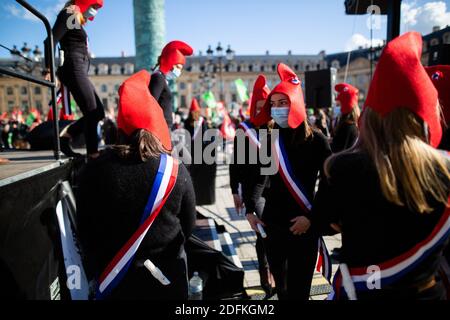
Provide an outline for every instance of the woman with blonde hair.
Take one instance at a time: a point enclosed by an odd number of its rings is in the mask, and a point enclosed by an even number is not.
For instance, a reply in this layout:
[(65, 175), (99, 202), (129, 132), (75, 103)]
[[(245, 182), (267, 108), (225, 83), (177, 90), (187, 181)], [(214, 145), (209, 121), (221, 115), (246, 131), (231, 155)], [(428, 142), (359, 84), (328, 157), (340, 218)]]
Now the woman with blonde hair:
[(349, 84), (343, 83), (335, 85), (335, 90), (338, 94), (336, 98), (336, 102), (340, 107), (341, 113), (334, 134), (333, 140), (331, 144), (332, 151), (336, 153), (349, 148), (356, 142), (358, 135), (358, 121), (360, 114), (358, 103), (358, 98), (359, 90), (355, 87)]
[(324, 233), (330, 232), (329, 226), (342, 233), (342, 251), (340, 257), (341, 268), (334, 277), (334, 297), (356, 299), (442, 299), (445, 294), (441, 282), (436, 275), (443, 250), (448, 242), (450, 227), (448, 200), (450, 184), (449, 162), (447, 154), (435, 149), (441, 140), (442, 132), (437, 92), (420, 61), (422, 50), (422, 39), (420, 33), (410, 32), (395, 39), (386, 46), (377, 66), (360, 121), (360, 136), (355, 146), (329, 158), (325, 165), (328, 182), (320, 187), (313, 206), (313, 225)]

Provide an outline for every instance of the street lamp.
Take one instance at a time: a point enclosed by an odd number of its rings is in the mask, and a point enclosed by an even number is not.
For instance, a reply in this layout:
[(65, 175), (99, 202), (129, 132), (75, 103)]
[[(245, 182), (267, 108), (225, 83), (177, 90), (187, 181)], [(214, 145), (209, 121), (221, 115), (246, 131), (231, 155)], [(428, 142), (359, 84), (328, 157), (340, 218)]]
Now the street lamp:
[(220, 100), (224, 102), (224, 88), (223, 77), (224, 61), (224, 57), (227, 63), (228, 63), (234, 59), (234, 52), (229, 44), (224, 56), (224, 51), (220, 41), (215, 49), (218, 64), (214, 63), (214, 51), (210, 44), (206, 50), (207, 58), (207, 64), (204, 69), (205, 73), (200, 76), (200, 80), (204, 83), (208, 83), (207, 87), (209, 91), (213, 85), (213, 82), (215, 78), (215, 73), (219, 70), (220, 92)]

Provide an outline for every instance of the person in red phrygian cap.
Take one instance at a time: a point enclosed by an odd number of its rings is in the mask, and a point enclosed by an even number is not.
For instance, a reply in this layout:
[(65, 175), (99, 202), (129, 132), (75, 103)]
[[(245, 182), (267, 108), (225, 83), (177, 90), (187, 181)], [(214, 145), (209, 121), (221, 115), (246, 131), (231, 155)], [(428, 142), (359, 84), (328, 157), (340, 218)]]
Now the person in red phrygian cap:
[(165, 122), (162, 110), (155, 99), (151, 95), (147, 88), (151, 77), (147, 71), (142, 70), (125, 81), (119, 89), (119, 107), (117, 119), (118, 128), (124, 132), (128, 136), (132, 136), (136, 130), (143, 129), (153, 134), (161, 143), (164, 148), (169, 152), (172, 148), (171, 139), (169, 130)]
[[(161, 210), (142, 240), (126, 272), (120, 282), (104, 299), (119, 300), (149, 300), (164, 301), (187, 300), (188, 296), (187, 264), (184, 246), (194, 227), (196, 217), (195, 196), (189, 173), (183, 164), (170, 156), (171, 142), (169, 130), (164, 120), (163, 111), (148, 90), (151, 75), (145, 69), (125, 80), (119, 90), (119, 105), (117, 123), (119, 131), (118, 144), (104, 150), (98, 158), (90, 161), (81, 175), (77, 203), (80, 232), (89, 243), (88, 261), (95, 259), (94, 274), (102, 274), (120, 252), (142, 224), (148, 211), (144, 210), (156, 196), (158, 183), (173, 183), (173, 189), (163, 200)], [(155, 273), (148, 271), (144, 264), (149, 259), (170, 282), (170, 285), (163, 285)], [(157, 198), (166, 189), (160, 189)]]
[[(386, 117), (391, 112), (403, 106), (408, 109), (422, 119), (428, 126), (427, 134), (429, 141), (432, 146), (437, 147), (442, 137), (442, 129), (438, 109), (438, 94), (420, 60), (422, 52), (422, 39), (418, 33), (411, 32), (403, 36), (402, 41), (395, 41), (385, 48), (383, 52), (384, 57), (382, 64), (378, 64), (369, 90), (365, 104), (365, 108), (370, 108), (376, 112), (382, 117)], [(400, 55), (399, 52), (404, 52), (407, 45), (412, 46), (407, 55)]]
[(425, 68), (433, 83), (438, 91), (438, 95), (441, 106), (443, 113), (443, 120), (445, 124), (446, 129), (444, 131), (442, 140), (439, 146), (439, 149), (450, 150), (450, 130), (447, 128), (450, 124), (450, 66), (446, 65), (436, 65), (438, 66), (425, 67)]
[[(58, 68), (57, 75), (61, 83), (61, 88), (64, 97), (68, 97), (70, 92), (81, 110), (83, 116), (63, 129), (60, 134), (61, 150), (67, 157), (81, 157), (81, 154), (74, 152), (71, 146), (71, 140), (84, 133), (88, 158), (92, 159), (98, 156), (98, 143), (99, 139), (97, 129), (99, 121), (103, 119), (105, 114), (103, 105), (95, 90), (94, 86), (91, 82), (88, 75), (90, 52), (89, 54), (88, 36), (84, 28), (88, 20), (92, 21), (97, 14), (99, 9), (103, 7), (103, 0), (76, 0), (68, 2), (59, 13), (52, 30), (54, 41), (52, 48), (48, 37), (45, 41), (46, 63), (45, 79), (50, 80), (50, 63), (49, 59), (51, 51), (55, 51), (58, 44), (64, 53), (64, 64)], [(64, 99), (67, 110), (62, 112), (65, 118), (70, 115), (70, 103)]]
[[(261, 218), (264, 208), (265, 200), (262, 195), (265, 188), (265, 177), (261, 177), (261, 170), (263, 166), (260, 160), (258, 147), (256, 142), (262, 143), (266, 143), (270, 141), (269, 134), (267, 142), (259, 139), (263, 130), (268, 131), (267, 123), (271, 120), (269, 117), (265, 119), (259, 119), (260, 127), (253, 124), (263, 108), (270, 93), (265, 76), (260, 74), (255, 82), (251, 95), (248, 120), (241, 122), (238, 130), (234, 139), (234, 147), (233, 162), (229, 165), (230, 179), (230, 187), (233, 197), (236, 212), (239, 214), (245, 209), (246, 217), (251, 225), (253, 222), (253, 217)], [(260, 283), (266, 295), (265, 300), (274, 294), (274, 281), (270, 272), (263, 239), (259, 232), (256, 232), (257, 238), (255, 247), (258, 260)], [(245, 144), (241, 144), (240, 134), (248, 134), (253, 131), (256, 140), (251, 139), (248, 135), (245, 138)], [(252, 163), (250, 159), (258, 159), (257, 163)], [(252, 155), (258, 155), (257, 158)]]
[(168, 84), (169, 79), (174, 81), (180, 77), (183, 68), (186, 62), (186, 56), (190, 56), (193, 54), (193, 50), (189, 45), (184, 42), (176, 40), (168, 43), (163, 49), (161, 54), (158, 59), (158, 62), (152, 75), (149, 88), (151, 93), (162, 107), (167, 124), (170, 130), (172, 128), (173, 120), (173, 107), (172, 105), (173, 97)]
[[(252, 228), (257, 231), (257, 223), (262, 224), (266, 228), (267, 238), (265, 242), (270, 269), (275, 279), (276, 289), (279, 299), (285, 299), (308, 300), (318, 249), (318, 238), (315, 233), (309, 231), (312, 216), (310, 210), (314, 195), (317, 178), (323, 167), (326, 158), (332, 153), (327, 138), (320, 132), (312, 129), (307, 122), (301, 82), (296, 74), (287, 65), (280, 63), (278, 67), (278, 73), (281, 81), (270, 93), (262, 112), (256, 117), (255, 126), (273, 118), (275, 126), (272, 132), (274, 142), (272, 154), (277, 154), (276, 160), (280, 165), (276, 173), (267, 177), (270, 181), (270, 188), (267, 193), (266, 202), (261, 219), (254, 217), (251, 222)], [(298, 192), (294, 190), (301, 190), (301, 197)]]
[[(439, 142), (441, 134), (437, 92), (430, 78), (421, 63), (422, 49), (422, 36), (416, 32), (408, 32), (387, 43), (379, 59), (359, 123), (360, 132), (357, 143), (349, 149), (330, 157), (325, 164), (328, 179), (323, 180), (316, 195), (313, 208), (316, 228), (320, 233), (331, 234), (342, 231), (342, 244), (340, 262), (348, 267), (336, 273), (334, 296), (338, 299), (346, 299), (346, 294), (350, 299), (367, 300), (440, 300), (446, 295), (440, 278), (436, 277), (443, 250), (448, 243), (448, 202), (450, 190), (450, 162), (447, 154), (434, 148)], [(372, 272), (369, 268), (376, 265), (380, 275), (377, 286), (367, 285), (366, 279)], [(336, 231), (331, 233), (330, 226)], [(341, 276), (345, 272), (347, 277)]]
[(360, 114), (360, 110), (358, 105), (359, 95), (359, 90), (355, 87), (349, 84), (343, 83), (335, 85), (335, 91), (338, 93), (336, 99), (337, 104), (340, 106), (341, 112), (334, 133), (334, 135), (331, 146), (333, 152), (336, 153), (349, 148), (356, 142), (358, 135), (358, 121)]

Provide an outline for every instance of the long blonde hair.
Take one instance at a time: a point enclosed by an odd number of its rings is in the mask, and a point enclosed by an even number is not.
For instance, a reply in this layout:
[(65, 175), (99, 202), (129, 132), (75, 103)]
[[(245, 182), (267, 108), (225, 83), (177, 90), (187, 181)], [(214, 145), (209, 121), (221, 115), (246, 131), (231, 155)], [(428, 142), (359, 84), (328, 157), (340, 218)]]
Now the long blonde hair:
[(428, 196), (432, 196), (437, 202), (447, 205), (448, 201), (448, 184), (450, 180), (450, 174), (447, 166), (448, 162), (442, 154), (427, 143), (426, 127), (421, 119), (406, 108), (399, 108), (382, 117), (370, 108), (366, 108), (361, 116), (359, 139), (355, 146), (331, 157), (325, 162), (325, 171), (328, 177), (334, 159), (341, 154), (360, 152), (366, 152), (373, 161), (378, 173), (382, 193), (387, 200), (399, 206), (406, 206), (409, 210), (421, 213), (428, 213), (433, 211)]

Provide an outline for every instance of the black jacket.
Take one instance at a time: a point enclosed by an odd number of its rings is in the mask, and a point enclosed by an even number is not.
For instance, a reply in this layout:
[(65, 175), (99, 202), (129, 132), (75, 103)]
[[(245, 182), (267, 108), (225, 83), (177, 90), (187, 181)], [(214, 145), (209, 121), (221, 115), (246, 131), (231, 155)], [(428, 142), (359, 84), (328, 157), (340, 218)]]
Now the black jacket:
[[(363, 153), (341, 154), (333, 163), (330, 170), (330, 178), (321, 185), (317, 194), (313, 207), (313, 227), (322, 233), (329, 234), (329, 223), (339, 223), (342, 227), (342, 250), (340, 256), (340, 260), (347, 263), (349, 267), (366, 267), (386, 261), (405, 253), (427, 237), (433, 230), (444, 211), (444, 205), (432, 201), (432, 207), (434, 211), (428, 214), (420, 214), (410, 210), (406, 207), (396, 205), (385, 199), (382, 193), (377, 172), (370, 157)], [(400, 287), (407, 287), (413, 284), (422, 283), (436, 273), (443, 247), (442, 246), (394, 285)], [(450, 182), (446, 181), (448, 185), (450, 191)]]
[[(311, 204), (314, 197), (316, 183), (320, 172), (322, 171), (324, 162), (331, 154), (331, 150), (327, 138), (320, 132), (314, 131), (313, 137), (303, 143), (299, 144), (293, 138), (294, 130), (290, 129), (280, 129), (280, 135), (283, 139), (292, 169), (295, 175), (302, 185)], [(270, 176), (270, 185), (265, 194), (266, 202), (263, 214), (262, 219), (266, 224), (273, 224), (286, 230), (292, 226), (291, 219), (300, 216), (305, 216), (309, 218), (311, 214), (302, 210), (289, 191), (278, 171), (277, 174)]]
[(158, 70), (152, 74), (150, 82), (149, 89), (153, 97), (156, 99), (163, 110), (165, 119), (170, 130), (172, 127), (173, 120), (172, 117), (172, 94), (169, 87), (167, 82), (166, 77), (162, 72)]
[(68, 12), (67, 9), (63, 9), (58, 15), (52, 30), (54, 44), (54, 48), (50, 48), (49, 38), (44, 41), (46, 56), (46, 68), (50, 68), (50, 50), (54, 51), (58, 43), (60, 43), (61, 48), (64, 52), (64, 57), (66, 60), (73, 57), (86, 58), (88, 57), (88, 38), (87, 34), (82, 26), (76, 27), (69, 29), (68, 26), (72, 26), (71, 22), (73, 19), (73, 13)]
[[(261, 169), (266, 165), (261, 162), (259, 150), (256, 150), (256, 146), (250, 143), (249, 138), (245, 136), (245, 144), (243, 149), (238, 149), (238, 135), (244, 134), (241, 128), (239, 129), (234, 140), (234, 146), (233, 163), (229, 165), (230, 179), (230, 187), (233, 194), (239, 194), (239, 184), (241, 184), (243, 201), (245, 205), (247, 213), (254, 213), (256, 210), (256, 205), (258, 201), (262, 196), (266, 187), (268, 180), (266, 176), (261, 175)], [(249, 159), (250, 148), (257, 153), (257, 159)], [(256, 163), (251, 163), (250, 160), (257, 160)], [(254, 130), (258, 135), (259, 128)], [(270, 157), (270, 146), (267, 150)], [(268, 129), (265, 126), (260, 128), (266, 130)], [(267, 142), (270, 142), (270, 136), (268, 136)], [(242, 161), (237, 161), (241, 159)]]
[[(150, 159), (145, 163), (121, 159), (111, 150), (106, 150), (98, 159), (87, 165), (81, 175), (77, 197), (80, 233), (87, 251), (92, 271), (97, 274), (103, 270), (113, 257), (138, 228), (144, 209), (148, 199), (159, 164), (159, 159)], [(168, 260), (175, 259), (193, 230), (196, 216), (194, 193), (190, 177), (184, 165), (180, 164), (177, 181), (171, 193), (158, 216), (145, 237), (136, 255), (135, 260), (149, 258), (153, 261)]]
[(352, 124), (345, 122), (336, 130), (331, 146), (333, 153), (336, 153), (352, 147), (356, 141), (358, 137), (358, 127), (354, 124)]

